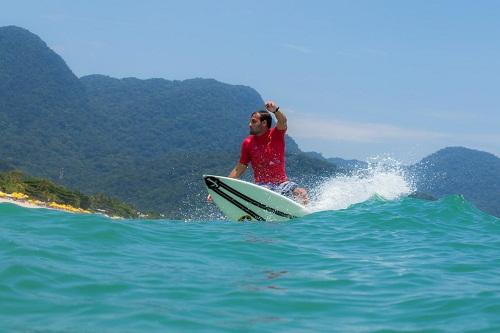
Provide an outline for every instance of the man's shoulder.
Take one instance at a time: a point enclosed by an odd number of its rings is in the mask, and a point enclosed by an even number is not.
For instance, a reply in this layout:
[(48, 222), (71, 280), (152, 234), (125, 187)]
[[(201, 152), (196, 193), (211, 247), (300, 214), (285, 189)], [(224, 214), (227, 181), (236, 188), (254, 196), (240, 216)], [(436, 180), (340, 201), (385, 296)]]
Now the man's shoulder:
[(255, 136), (254, 135), (250, 135), (248, 136), (244, 139), (243, 140), (243, 144), (247, 144), (252, 142), (253, 141)]

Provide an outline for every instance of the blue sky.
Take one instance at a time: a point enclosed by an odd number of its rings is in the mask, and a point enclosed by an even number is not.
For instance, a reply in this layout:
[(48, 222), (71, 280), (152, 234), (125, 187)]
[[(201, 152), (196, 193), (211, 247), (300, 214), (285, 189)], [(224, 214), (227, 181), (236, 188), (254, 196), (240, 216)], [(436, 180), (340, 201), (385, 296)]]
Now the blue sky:
[(264, 99), (275, 99), (288, 114), (290, 134), (303, 150), (321, 152), (324, 156), (363, 159), (383, 155), (390, 155), (406, 163), (415, 161), (443, 147), (457, 145), (488, 151), (500, 156), (500, 1), (190, 1), (18, 1), (2, 2), (0, 25), (17, 25), (28, 29), (39, 36), (64, 59), (77, 76), (103, 74), (118, 77), (160, 78), (181, 80), (196, 77), (213, 78), (226, 83), (247, 85), (256, 89)]

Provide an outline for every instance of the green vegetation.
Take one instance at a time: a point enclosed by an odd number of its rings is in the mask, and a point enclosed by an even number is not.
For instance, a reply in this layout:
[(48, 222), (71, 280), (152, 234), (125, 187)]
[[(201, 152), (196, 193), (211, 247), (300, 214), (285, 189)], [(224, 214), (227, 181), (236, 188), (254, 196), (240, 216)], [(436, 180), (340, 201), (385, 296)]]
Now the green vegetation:
[[(241, 142), (248, 132), (247, 124), (251, 113), (263, 107), (263, 100), (253, 88), (226, 84), (210, 79), (196, 79), (181, 81), (172, 81), (160, 79), (141, 80), (133, 78), (116, 79), (100, 75), (91, 75), (78, 79), (60, 57), (56, 54), (37, 36), (24, 29), (16, 27), (2, 27), (0, 31), (0, 134), (0, 171), (16, 169), (86, 193), (103, 193), (133, 204), (141, 210), (157, 211), (175, 218), (192, 218), (194, 211), (206, 209), (206, 192), (200, 179), (203, 174), (210, 173), (227, 175), (237, 161)], [(287, 136), (287, 151), (291, 156), (289, 170), (305, 179), (312, 177), (319, 169), (334, 173), (336, 167), (326, 163), (316, 169), (311, 158), (301, 154), (294, 140)]]
[(28, 176), (19, 171), (0, 172), (0, 191), (8, 193), (12, 193), (16, 192), (26, 194), (32, 199), (41, 201), (47, 203), (53, 202), (87, 210), (94, 212), (101, 212), (107, 215), (128, 218), (135, 218), (144, 217), (153, 218), (160, 216), (157, 214), (142, 214), (131, 206), (117, 200), (101, 194), (93, 196), (88, 196), (76, 191), (72, 191), (62, 186), (55, 184), (49, 180)]

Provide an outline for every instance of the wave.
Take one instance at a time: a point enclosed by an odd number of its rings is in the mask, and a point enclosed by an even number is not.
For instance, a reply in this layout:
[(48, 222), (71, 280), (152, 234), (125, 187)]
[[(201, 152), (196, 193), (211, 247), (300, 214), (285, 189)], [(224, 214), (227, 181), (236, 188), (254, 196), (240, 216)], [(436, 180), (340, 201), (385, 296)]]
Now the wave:
[(390, 158), (378, 158), (372, 160), (366, 169), (358, 170), (349, 175), (336, 176), (319, 182), (311, 191), (311, 201), (310, 208), (313, 212), (344, 209), (349, 207), (354, 204), (361, 203), (376, 197), (382, 198), (388, 200), (394, 200), (408, 195), (414, 191), (414, 187), (410, 179), (398, 161)]

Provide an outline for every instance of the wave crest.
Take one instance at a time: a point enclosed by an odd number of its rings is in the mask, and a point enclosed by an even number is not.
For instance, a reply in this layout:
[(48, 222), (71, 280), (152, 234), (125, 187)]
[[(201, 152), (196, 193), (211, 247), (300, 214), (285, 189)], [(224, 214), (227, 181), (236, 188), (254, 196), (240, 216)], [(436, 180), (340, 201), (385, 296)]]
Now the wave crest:
[(336, 176), (325, 180), (321, 182), (311, 190), (311, 199), (310, 208), (313, 212), (344, 209), (354, 204), (361, 203), (376, 197), (388, 200), (394, 200), (412, 193), (414, 186), (404, 170), (400, 162), (392, 158), (386, 157), (376, 157), (369, 160), (368, 168), (357, 170), (348, 175)]

